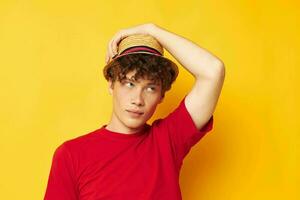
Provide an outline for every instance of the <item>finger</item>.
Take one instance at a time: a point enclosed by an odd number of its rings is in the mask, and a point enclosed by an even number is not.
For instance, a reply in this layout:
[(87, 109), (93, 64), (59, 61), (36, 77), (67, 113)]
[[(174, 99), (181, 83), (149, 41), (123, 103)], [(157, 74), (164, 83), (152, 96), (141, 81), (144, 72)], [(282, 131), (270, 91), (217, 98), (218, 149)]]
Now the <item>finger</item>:
[(107, 46), (107, 51), (108, 57), (111, 57), (112, 56), (111, 49), (111, 42), (110, 40)]
[(115, 39), (117, 34), (115, 34), (111, 39), (108, 44), (107, 49), (107, 51), (109, 55), (108, 55), (110, 58), (114, 56), (113, 48), (112, 44), (114, 40)]
[(118, 51), (118, 47), (121, 40), (125, 38), (126, 32), (124, 30), (120, 30), (119, 32), (115, 34), (114, 39), (112, 41), (111, 46), (114, 56), (118, 54), (119, 53)]
[(109, 54), (109, 47), (107, 47), (106, 53), (106, 57), (108, 60)]
[(118, 53), (118, 38), (114, 40), (112, 44), (113, 48), (114, 55), (115, 57)]
[(119, 41), (120, 41), (122, 36), (121, 35), (117, 35), (112, 42), (112, 49), (114, 56), (118, 54), (118, 47)]
[(114, 51), (115, 51), (113, 46), (114, 40), (118, 37), (118, 33), (116, 33), (109, 42), (109, 51), (110, 57), (113, 57), (115, 53)]
[(116, 54), (116, 50), (114, 49), (116, 49), (114, 45), (115, 43), (114, 44), (114, 39), (113, 39), (110, 44), (111, 53), (111, 57), (112, 57)]
[(110, 57), (111, 57), (109, 52), (110, 50), (109, 49), (110, 47), (108, 45), (106, 55), (106, 62), (108, 63), (110, 59)]
[(109, 57), (107, 53), (106, 53), (105, 58), (105, 62), (107, 65), (109, 58)]
[(120, 34), (118, 31), (118, 34), (117, 32), (111, 41), (111, 45), (112, 57), (116, 55), (118, 52), (118, 42), (120, 39)]

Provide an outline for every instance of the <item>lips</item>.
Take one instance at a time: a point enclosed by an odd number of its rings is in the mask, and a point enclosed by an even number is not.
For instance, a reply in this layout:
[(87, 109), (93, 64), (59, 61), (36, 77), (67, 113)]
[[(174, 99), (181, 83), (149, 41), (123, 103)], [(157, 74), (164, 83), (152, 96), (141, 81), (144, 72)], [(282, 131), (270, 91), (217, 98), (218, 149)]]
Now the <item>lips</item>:
[(126, 110), (126, 111), (138, 114), (141, 114), (139, 115), (143, 114), (143, 112), (136, 110)]

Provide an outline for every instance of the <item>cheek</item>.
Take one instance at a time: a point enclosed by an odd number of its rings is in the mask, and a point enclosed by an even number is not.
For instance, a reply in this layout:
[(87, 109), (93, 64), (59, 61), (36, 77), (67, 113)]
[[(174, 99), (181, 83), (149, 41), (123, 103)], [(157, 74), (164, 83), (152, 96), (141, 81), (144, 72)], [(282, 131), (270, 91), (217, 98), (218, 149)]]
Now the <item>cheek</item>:
[(115, 91), (114, 95), (115, 103), (118, 104), (119, 108), (120, 106), (123, 107), (127, 104), (126, 103), (127, 99), (125, 98), (128, 98), (128, 91), (124, 90), (120, 90), (122, 89)]
[(148, 105), (151, 105), (151, 107), (156, 105), (157, 103), (158, 105), (159, 99), (159, 95), (157, 94), (148, 94), (148, 97), (147, 95), (146, 93)]
[(152, 98), (148, 100), (147, 104), (148, 106), (147, 105), (148, 109), (148, 112), (153, 113), (154, 112), (156, 108), (158, 103), (157, 99), (153, 98), (155, 99)]

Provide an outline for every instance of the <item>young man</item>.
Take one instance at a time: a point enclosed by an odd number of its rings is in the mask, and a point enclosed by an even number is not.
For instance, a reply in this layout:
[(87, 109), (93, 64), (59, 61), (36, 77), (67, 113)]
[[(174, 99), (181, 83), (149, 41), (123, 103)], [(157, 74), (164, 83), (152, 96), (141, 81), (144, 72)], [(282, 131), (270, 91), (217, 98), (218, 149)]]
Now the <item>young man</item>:
[[(181, 200), (181, 193), (179, 183), (179, 175), (183, 160), (193, 146), (207, 133), (213, 128), (213, 115), (221, 90), (225, 75), (225, 69), (222, 61), (207, 51), (186, 39), (153, 24), (145, 24), (119, 31), (109, 42), (106, 58), (107, 64), (104, 69), (104, 75), (109, 83), (109, 91), (113, 99), (113, 110), (110, 122), (98, 129), (87, 134), (64, 142), (56, 150), (54, 154), (46, 192), (44, 199), (49, 200), (73, 200), (77, 199), (84, 200), (125, 200), (129, 199), (148, 200)], [(155, 120), (150, 126), (146, 122), (154, 113), (157, 105), (162, 102), (166, 91), (170, 89), (178, 74), (178, 69), (175, 63), (164, 57), (162, 47), (166, 48), (178, 61), (186, 69), (195, 77), (195, 83), (191, 91), (182, 99), (177, 108), (164, 118)]]

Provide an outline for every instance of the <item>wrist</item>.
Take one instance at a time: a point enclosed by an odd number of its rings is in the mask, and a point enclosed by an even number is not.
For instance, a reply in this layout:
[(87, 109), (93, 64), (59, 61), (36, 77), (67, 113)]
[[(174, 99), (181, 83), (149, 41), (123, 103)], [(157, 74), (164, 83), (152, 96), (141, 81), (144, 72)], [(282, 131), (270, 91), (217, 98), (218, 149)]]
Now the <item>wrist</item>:
[(157, 40), (159, 41), (158, 34), (159, 36), (159, 28), (156, 24), (150, 23), (148, 26), (148, 33), (152, 36)]

